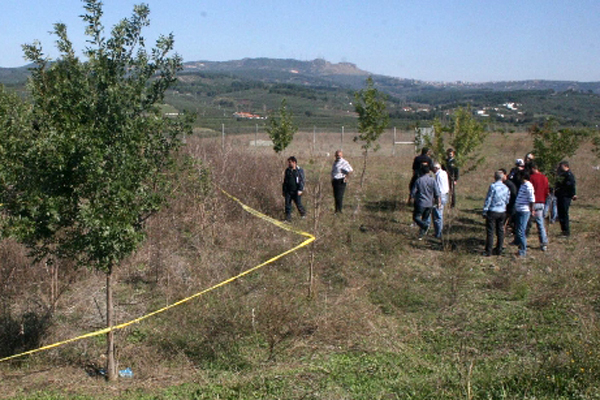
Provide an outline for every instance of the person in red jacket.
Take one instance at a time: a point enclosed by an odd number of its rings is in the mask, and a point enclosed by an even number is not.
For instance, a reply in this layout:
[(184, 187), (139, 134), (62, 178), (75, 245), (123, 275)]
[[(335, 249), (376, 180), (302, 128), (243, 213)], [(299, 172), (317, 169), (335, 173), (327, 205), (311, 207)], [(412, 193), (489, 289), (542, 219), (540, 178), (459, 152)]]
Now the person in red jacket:
[(534, 161), (531, 161), (530, 166), (531, 170), (530, 181), (534, 188), (535, 198), (534, 211), (530, 218), (530, 222), (535, 221), (538, 231), (538, 235), (542, 251), (547, 251), (548, 245), (548, 239), (547, 232), (545, 228), (544, 211), (546, 199), (550, 192), (549, 189), (549, 183), (547, 177), (539, 171), (539, 169)]

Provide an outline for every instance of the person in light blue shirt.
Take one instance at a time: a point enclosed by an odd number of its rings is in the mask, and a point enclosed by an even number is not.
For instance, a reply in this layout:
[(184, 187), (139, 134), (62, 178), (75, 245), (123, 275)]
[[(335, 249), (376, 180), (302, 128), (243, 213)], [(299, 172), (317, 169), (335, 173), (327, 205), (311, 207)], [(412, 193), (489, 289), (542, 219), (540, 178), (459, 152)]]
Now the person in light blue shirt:
[[(507, 206), (510, 200), (510, 191), (507, 186), (503, 183), (504, 172), (499, 170), (494, 173), (495, 182), (490, 185), (483, 207), (483, 217), (486, 218), (486, 242), (484, 255), (489, 256), (493, 254), (498, 255), (502, 254), (504, 238), (504, 224), (506, 217)], [(494, 232), (496, 233), (497, 239), (496, 247), (492, 249), (494, 241)]]

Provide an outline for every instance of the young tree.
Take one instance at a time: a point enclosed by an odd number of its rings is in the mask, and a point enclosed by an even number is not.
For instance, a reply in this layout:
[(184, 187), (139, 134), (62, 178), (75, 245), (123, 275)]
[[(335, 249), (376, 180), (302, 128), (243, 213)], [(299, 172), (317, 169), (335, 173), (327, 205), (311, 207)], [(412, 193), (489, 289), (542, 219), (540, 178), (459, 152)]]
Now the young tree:
[(476, 120), (473, 116), (470, 107), (464, 108), (461, 107), (456, 110), (452, 116), (448, 124), (444, 126), (438, 118), (434, 122), (434, 138), (426, 137), (427, 146), (431, 148), (435, 159), (442, 161), (447, 147), (451, 147), (455, 150), (456, 156), (456, 165), (463, 168), (465, 173), (476, 169), (484, 160), (477, 151), (487, 136), (484, 125)]
[[(161, 36), (149, 55), (140, 31), (149, 24), (149, 8), (145, 5), (135, 6), (132, 16), (115, 25), (107, 39), (104, 35), (104, 28), (101, 22), (102, 4), (100, 0), (87, 0), (82, 18), (87, 24), (88, 47), (84, 51), (85, 61), (80, 60), (68, 38), (66, 25), (54, 24), (60, 58), (52, 62), (45, 56), (39, 43), (23, 46), (26, 58), (34, 64), (29, 85), (32, 104), (29, 117), (13, 122), (22, 128), (2, 132), (0, 148), (10, 148), (10, 154), (1, 153), (0, 167), (6, 214), (5, 232), (18, 238), (40, 257), (71, 258), (81, 264), (101, 270), (106, 274), (107, 327), (113, 326), (112, 276), (120, 262), (137, 248), (145, 238), (144, 223), (166, 201), (169, 191), (168, 174), (174, 164), (175, 151), (179, 144), (178, 136), (189, 129), (189, 119), (175, 120), (164, 118), (158, 107), (181, 65), (181, 57), (169, 55), (173, 48), (173, 35)], [(107, 371), (109, 380), (116, 380), (113, 330), (108, 332)]]
[(294, 124), (292, 112), (288, 110), (285, 97), (282, 101), (278, 112), (278, 116), (271, 114), (269, 118), (269, 123), (267, 127), (267, 131), (273, 143), (273, 148), (276, 153), (280, 153), (291, 144), (294, 135), (299, 128)]
[(358, 129), (359, 135), (353, 140), (363, 142), (362, 146), (364, 158), (363, 159), (363, 169), (361, 175), (360, 186), (363, 187), (364, 180), (366, 173), (368, 152), (371, 149), (376, 152), (380, 147), (377, 142), (389, 122), (389, 115), (386, 109), (385, 96), (374, 87), (373, 79), (370, 75), (366, 80), (367, 87), (354, 93), (355, 102), (354, 106), (358, 116)]
[(590, 131), (586, 129), (557, 129), (557, 122), (552, 119), (548, 119), (542, 126), (535, 124), (528, 129), (533, 138), (533, 151), (536, 163), (541, 171), (547, 174), (552, 181), (555, 177), (557, 168), (560, 161), (575, 154), (582, 142), (591, 136)]

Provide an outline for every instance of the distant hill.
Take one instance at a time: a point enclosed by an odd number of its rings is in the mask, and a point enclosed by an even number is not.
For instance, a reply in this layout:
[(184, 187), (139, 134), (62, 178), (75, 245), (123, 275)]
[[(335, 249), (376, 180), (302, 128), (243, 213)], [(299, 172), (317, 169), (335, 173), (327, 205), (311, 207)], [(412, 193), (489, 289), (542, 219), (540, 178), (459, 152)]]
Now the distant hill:
[[(506, 81), (478, 83), (462, 82), (431, 82), (373, 74), (359, 68), (354, 64), (348, 62), (332, 63), (322, 59), (317, 59), (310, 61), (303, 61), (292, 59), (250, 58), (221, 62), (209, 61), (196, 61), (184, 63), (184, 73), (203, 72), (212, 72), (228, 74), (242, 78), (265, 82), (280, 83), (288, 83), (309, 86), (335, 87), (355, 90), (363, 87), (368, 76), (372, 74), (379, 89), (391, 95), (402, 99), (424, 90), (471, 90), (488, 89), (496, 91), (533, 90), (552, 90), (558, 92), (570, 90), (600, 94), (600, 82), (555, 81), (545, 80)], [(24, 83), (29, 75), (28, 66), (14, 68), (0, 68), (0, 83), (7, 85), (16, 85)]]
[(1, 83), (7, 86), (11, 86), (20, 85), (25, 83), (29, 74), (28, 66), (22, 66), (24, 67), (12, 68), (0, 68), (0, 83)]
[(352, 63), (331, 63), (322, 59), (317, 59), (310, 61), (302, 61), (291, 59), (250, 58), (223, 62), (199, 61), (184, 63), (184, 71), (189, 72), (195, 71), (202, 72), (221, 72), (245, 78), (269, 82), (302, 84), (310, 86), (328, 86), (343, 87), (355, 90), (364, 86), (366, 77), (372, 75), (380, 89), (396, 97), (404, 98), (413, 93), (431, 89), (444, 90), (467, 90), (490, 89), (496, 91), (535, 90), (553, 90), (559, 92), (570, 90), (600, 93), (600, 82), (553, 81), (547, 80), (505, 81), (479, 83), (459, 82), (432, 82), (374, 74), (360, 69)]
[[(324, 126), (355, 125), (353, 92), (364, 87), (367, 76), (372, 75), (377, 88), (388, 95), (388, 109), (394, 126), (408, 126), (415, 123), (430, 123), (433, 119), (450, 113), (457, 107), (470, 106), (477, 115), (493, 124), (526, 126), (552, 117), (565, 126), (600, 126), (600, 82), (583, 82), (534, 80), (478, 83), (458, 82), (430, 82), (372, 74), (351, 63), (332, 63), (322, 59), (303, 61), (291, 59), (245, 58), (246, 59), (221, 62), (207, 61), (186, 62), (177, 83), (168, 94), (166, 100), (172, 111), (192, 110), (199, 116), (197, 124), (219, 130), (222, 123), (234, 121), (241, 126), (257, 123), (239, 118), (244, 112), (266, 117), (269, 112), (278, 108), (282, 98), (286, 98), (299, 124)], [(28, 74), (28, 66), (17, 68), (0, 68), (0, 82), (18, 91), (23, 91)]]

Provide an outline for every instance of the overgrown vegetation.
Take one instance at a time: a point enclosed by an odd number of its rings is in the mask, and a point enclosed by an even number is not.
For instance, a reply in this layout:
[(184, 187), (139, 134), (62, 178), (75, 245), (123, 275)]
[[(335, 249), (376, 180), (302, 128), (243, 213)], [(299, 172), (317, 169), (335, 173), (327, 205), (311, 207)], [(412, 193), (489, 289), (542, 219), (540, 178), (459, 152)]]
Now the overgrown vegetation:
[[(416, 241), (416, 231), (410, 227), (411, 211), (403, 202), (411, 175), (412, 150), (391, 151), (389, 137), (382, 138), (382, 149), (371, 157), (369, 184), (361, 210), (352, 217), (333, 216), (333, 196), (326, 191), (321, 200), (320, 223), (314, 224), (311, 206), (308, 219), (299, 221), (297, 227), (314, 232), (315, 279), (312, 298), (307, 298), (310, 252), (303, 250), (219, 290), (120, 332), (120, 368), (131, 367), (135, 376), (109, 389), (96, 374), (106, 343), (102, 340), (86, 340), (0, 366), (4, 398), (236, 399), (240, 398), (375, 399), (393, 398), (438, 399), (592, 399), (600, 396), (600, 363), (597, 351), (600, 344), (600, 284), (597, 278), (598, 239), (600, 181), (591, 144), (585, 143), (569, 161), (578, 181), (579, 200), (571, 207), (572, 240), (559, 239), (560, 227), (549, 225), (550, 247), (548, 254), (532, 248), (524, 261), (506, 257), (482, 258), (485, 231), (479, 214), (493, 171), (532, 149), (532, 137), (527, 133), (489, 134), (481, 148), (487, 160), (461, 184), (456, 208), (449, 211), (447, 247), (432, 239)], [(250, 137), (230, 139), (223, 149), (220, 140), (190, 138), (184, 150), (192, 159), (201, 160), (200, 174), (192, 174), (190, 168), (178, 172), (173, 182), (177, 195), (164, 210), (149, 219), (148, 241), (123, 263), (115, 291), (117, 316), (123, 322), (190, 295), (278, 254), (302, 240), (248, 214), (214, 190), (213, 183), (274, 218), (282, 214), (280, 195), (281, 158), (270, 150), (244, 147)], [(11, 326), (21, 326), (49, 291), (44, 280), (47, 272), (41, 263), (31, 266), (21, 247), (11, 241), (0, 242), (2, 315), (11, 316)], [(93, 272), (75, 275), (58, 303), (54, 318), (41, 335), (43, 344), (64, 339), (102, 325), (102, 316), (97, 311), (102, 285)], [(302, 159), (309, 183), (305, 205), (315, 204), (317, 186), (329, 187), (331, 159), (309, 148), (312, 132), (299, 132), (286, 152)], [(344, 142), (344, 156), (351, 162), (363, 156), (359, 143)], [(326, 148), (337, 149), (339, 137), (335, 134), (319, 138)], [(356, 186), (348, 186), (347, 208), (356, 207)]]

